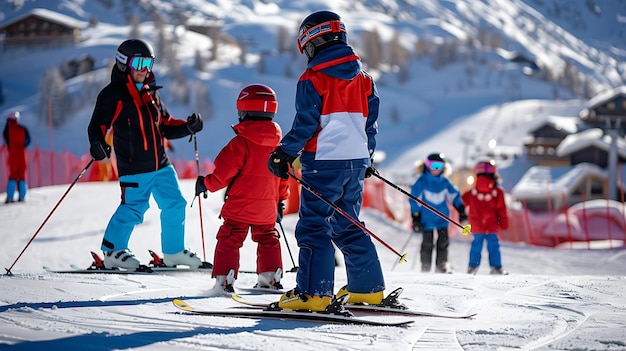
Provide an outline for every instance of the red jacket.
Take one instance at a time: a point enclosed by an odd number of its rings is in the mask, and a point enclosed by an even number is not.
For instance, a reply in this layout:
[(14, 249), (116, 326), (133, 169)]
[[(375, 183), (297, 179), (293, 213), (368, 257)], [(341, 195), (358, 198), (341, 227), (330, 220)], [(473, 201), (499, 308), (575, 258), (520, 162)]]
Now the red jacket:
[(288, 198), (289, 193), (287, 181), (273, 175), (267, 167), (268, 158), (272, 151), (277, 147), (282, 136), (280, 126), (271, 120), (246, 120), (234, 126), (233, 129), (237, 135), (222, 149), (214, 161), (215, 168), (213, 173), (205, 177), (205, 185), (209, 191), (214, 192), (227, 186), (226, 199), (221, 211), (221, 217), (255, 225), (275, 223), (277, 218), (277, 207), (279, 202)]
[(27, 156), (26, 147), (30, 144), (31, 140), (29, 132), (27, 128), (19, 124), (14, 120), (7, 120), (3, 134), (9, 153), (8, 161), (9, 165), (9, 179), (20, 180), (26, 180)]
[(505, 193), (502, 187), (498, 186), (493, 178), (486, 176), (479, 176), (475, 187), (462, 195), (462, 200), (466, 207), (469, 207), (469, 222), (471, 226), (471, 232), (479, 234), (495, 233), (500, 229), (507, 229), (509, 224), (508, 221), (507, 210), (505, 202)]

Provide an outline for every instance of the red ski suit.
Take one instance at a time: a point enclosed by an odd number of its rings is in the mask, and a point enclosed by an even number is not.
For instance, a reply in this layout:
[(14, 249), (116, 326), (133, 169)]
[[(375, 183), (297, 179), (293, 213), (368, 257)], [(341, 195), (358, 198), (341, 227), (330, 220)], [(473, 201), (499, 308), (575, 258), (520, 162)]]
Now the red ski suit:
[(495, 233), (500, 229), (507, 229), (509, 224), (508, 220), (504, 189), (496, 184), (495, 180), (486, 176), (478, 176), (476, 186), (462, 195), (462, 200), (466, 207), (469, 207), (469, 221), (473, 233), (480, 233), (484, 234)]
[(278, 145), (282, 135), (279, 125), (268, 119), (265, 120), (246, 120), (232, 127), (237, 135), (222, 149), (214, 161), (215, 169), (213, 173), (205, 177), (204, 183), (209, 191), (214, 192), (226, 187), (225, 200), (220, 215), (225, 221), (218, 231), (214, 259), (213, 276), (226, 275), (230, 269), (235, 269), (235, 279), (239, 268), (239, 252), (250, 228), (252, 241), (257, 242), (257, 273), (268, 272), (275, 272), (277, 268), (282, 268), (281, 250), (275, 225), (277, 218), (277, 209), (279, 202), (287, 199), (289, 194), (287, 181), (274, 176), (267, 167), (267, 161), (270, 154)]
[(13, 179), (17, 181), (26, 180), (27, 156), (26, 147), (30, 144), (31, 140), (28, 130), (24, 127), (18, 124), (18, 121), (14, 120), (7, 120), (7, 123), (3, 132), (4, 137), (9, 153), (8, 161), (9, 171), (9, 179)]

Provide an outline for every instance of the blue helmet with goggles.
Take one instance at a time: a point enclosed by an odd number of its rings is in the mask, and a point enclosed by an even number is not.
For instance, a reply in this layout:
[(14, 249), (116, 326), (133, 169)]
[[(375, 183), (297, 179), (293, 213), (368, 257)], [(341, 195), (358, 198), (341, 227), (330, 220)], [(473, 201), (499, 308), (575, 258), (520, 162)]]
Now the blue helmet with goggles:
[(434, 153), (429, 155), (428, 155), (425, 161), (425, 166), (431, 171), (443, 171), (445, 167), (445, 155), (442, 153)]
[(346, 31), (345, 26), (341, 20), (340, 16), (333, 12), (329, 11), (319, 11), (311, 14), (303, 20), (299, 28), (298, 45), (300, 53), (304, 53), (310, 61), (322, 50), (330, 46), (341, 43), (347, 44)]
[(125, 72), (130, 68), (130, 69), (139, 71), (144, 70), (152, 71), (155, 58), (154, 51), (151, 45), (143, 39), (130, 39), (123, 42), (118, 48), (116, 54), (116, 65), (120, 71)]

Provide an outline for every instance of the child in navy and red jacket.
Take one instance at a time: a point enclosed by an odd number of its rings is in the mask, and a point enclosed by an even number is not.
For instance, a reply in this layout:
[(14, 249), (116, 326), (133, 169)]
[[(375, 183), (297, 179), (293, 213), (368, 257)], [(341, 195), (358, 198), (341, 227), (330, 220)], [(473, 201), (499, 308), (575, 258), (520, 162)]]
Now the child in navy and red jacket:
[(476, 274), (481, 261), (481, 253), (484, 241), (488, 242), (487, 246), (491, 274), (507, 274), (502, 268), (500, 247), (497, 232), (508, 228), (508, 220), (504, 189), (497, 184), (498, 176), (495, 161), (479, 161), (475, 167), (476, 181), (474, 188), (462, 194), (463, 203), (469, 208), (469, 222), (472, 228), (473, 238), (470, 251), (468, 273)]
[(215, 288), (230, 294), (234, 292), (233, 284), (237, 277), (240, 264), (240, 250), (250, 229), (252, 240), (258, 244), (256, 261), (258, 277), (257, 287), (281, 289), (282, 265), (281, 249), (278, 233), (275, 228), (275, 223), (281, 219), (285, 201), (289, 196), (288, 182), (274, 176), (267, 167), (268, 155), (277, 147), (282, 136), (280, 126), (272, 120), (278, 108), (276, 94), (270, 87), (260, 84), (253, 84), (242, 89), (237, 100), (239, 123), (232, 127), (236, 135), (220, 152), (214, 160), (215, 169), (213, 173), (206, 176), (199, 176), (196, 183), (196, 195), (209, 191), (214, 192), (226, 187), (225, 200), (220, 215), (224, 222), (218, 231), (212, 273), (216, 280)]
[[(299, 156), (302, 167), (302, 181), (346, 213), (346, 218), (310, 191), (301, 191), (299, 219), (295, 230), (299, 248), (299, 266), (296, 279), (296, 287), (281, 296), (277, 304), (282, 309), (324, 311), (331, 302), (334, 295), (338, 297), (348, 295), (348, 303), (380, 304), (383, 298), (385, 286), (381, 267), (375, 247), (369, 235), (348, 219), (358, 220), (362, 201), (364, 178), (372, 175), (371, 158), (376, 148), (376, 141), (379, 98), (373, 78), (363, 70), (360, 58), (348, 44), (346, 29), (339, 15), (330, 11), (317, 11), (306, 17), (299, 27), (298, 48), (308, 59), (307, 68), (300, 77), (296, 91), (296, 114), (290, 131), (285, 134), (278, 148), (271, 154), (268, 165), (274, 175), (288, 180), (289, 165)], [(343, 253), (348, 284), (334, 293), (335, 267), (335, 251), (333, 243)]]

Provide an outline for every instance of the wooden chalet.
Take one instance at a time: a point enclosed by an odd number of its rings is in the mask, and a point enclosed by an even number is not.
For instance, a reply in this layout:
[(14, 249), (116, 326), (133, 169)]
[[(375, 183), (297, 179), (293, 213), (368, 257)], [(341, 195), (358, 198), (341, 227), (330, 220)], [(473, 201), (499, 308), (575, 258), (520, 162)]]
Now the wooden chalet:
[(556, 151), (559, 144), (569, 135), (577, 131), (575, 124), (570, 122), (561, 122), (558, 118), (554, 117), (529, 132), (530, 134), (524, 141), (524, 147), (527, 160), (543, 166), (560, 166), (569, 165), (568, 161), (558, 156)]
[(619, 135), (624, 136), (626, 133), (626, 86), (622, 86), (617, 88), (608, 90), (590, 99), (583, 110), (579, 114), (582, 122), (590, 126), (605, 129), (618, 129)]
[(59, 13), (45, 9), (39, 8), (35, 8), (29, 12), (0, 24), (0, 42), (4, 50), (15, 47), (46, 46), (71, 45), (77, 43), (80, 39), (80, 30), (85, 27), (87, 23)]

